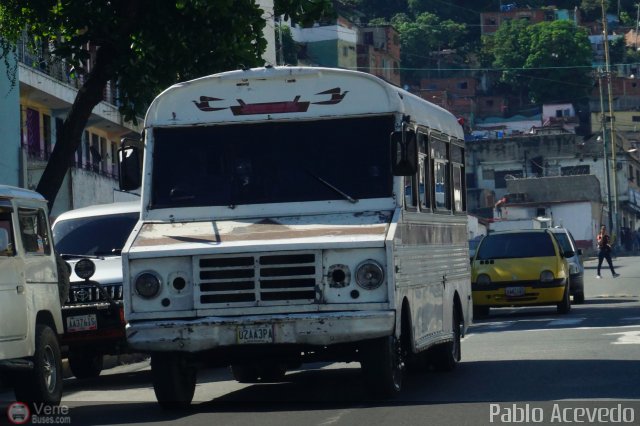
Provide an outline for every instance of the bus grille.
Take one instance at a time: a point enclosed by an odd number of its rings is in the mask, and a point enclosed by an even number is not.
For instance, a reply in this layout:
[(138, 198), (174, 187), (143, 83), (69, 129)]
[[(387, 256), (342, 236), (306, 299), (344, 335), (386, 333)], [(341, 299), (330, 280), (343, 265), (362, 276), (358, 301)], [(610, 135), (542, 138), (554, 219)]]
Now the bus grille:
[(315, 302), (315, 284), (320, 281), (319, 272), (322, 268), (316, 264), (318, 257), (314, 252), (289, 252), (280, 254), (266, 253), (202, 257), (198, 259), (198, 270), (196, 274), (199, 290), (199, 301), (201, 306), (263, 306), (289, 304), (309, 304)]

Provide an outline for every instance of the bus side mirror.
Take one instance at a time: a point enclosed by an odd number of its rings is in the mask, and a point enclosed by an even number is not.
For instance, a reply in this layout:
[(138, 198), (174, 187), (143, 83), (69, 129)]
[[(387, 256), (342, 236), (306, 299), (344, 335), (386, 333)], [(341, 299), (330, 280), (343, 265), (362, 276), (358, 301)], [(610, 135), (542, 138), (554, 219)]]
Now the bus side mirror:
[(414, 131), (405, 129), (404, 131), (396, 131), (391, 134), (392, 160), (393, 163), (392, 170), (394, 176), (409, 176), (414, 175), (417, 171), (417, 139)]
[[(137, 189), (141, 186), (141, 164), (140, 149), (129, 142), (133, 142), (124, 138), (118, 151), (119, 189), (125, 191), (129, 191)], [(135, 143), (139, 143), (139, 141), (135, 141)]]

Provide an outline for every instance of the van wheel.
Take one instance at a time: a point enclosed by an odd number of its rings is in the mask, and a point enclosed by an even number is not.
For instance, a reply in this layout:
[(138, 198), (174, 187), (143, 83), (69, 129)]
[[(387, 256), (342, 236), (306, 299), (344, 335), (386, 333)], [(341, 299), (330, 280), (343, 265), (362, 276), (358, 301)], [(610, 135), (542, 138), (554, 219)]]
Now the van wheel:
[(385, 398), (389, 398), (396, 395), (401, 391), (404, 371), (404, 366), (402, 358), (402, 351), (399, 340), (392, 336), (388, 336), (368, 341), (362, 348), (361, 361), (361, 365), (367, 389), (375, 396)]
[(68, 358), (70, 370), (77, 379), (95, 378), (99, 376), (103, 367), (103, 354), (89, 350), (72, 349), (69, 353)]
[(190, 405), (194, 395), (196, 384), (197, 369), (194, 365), (190, 364), (188, 360), (184, 355), (177, 353), (152, 353), (151, 359), (152, 380), (155, 394), (158, 402), (163, 409), (182, 409), (186, 408)]
[(452, 322), (453, 340), (449, 342), (436, 346), (433, 350), (431, 361), (434, 368), (439, 371), (451, 371), (456, 368), (461, 359), (461, 318), (457, 308), (453, 308)]
[(57, 337), (55, 333), (49, 326), (42, 324), (36, 325), (35, 344), (35, 352), (32, 360), (34, 364), (34, 370), (23, 373), (18, 373), (14, 378), (14, 389), (16, 400), (28, 403), (43, 403), (49, 405), (59, 405), (62, 395), (62, 379), (63, 381), (61, 354)]
[(573, 300), (575, 304), (583, 304), (585, 300), (585, 297), (584, 292), (580, 292), (575, 294)]
[(563, 298), (561, 302), (557, 304), (557, 312), (560, 314), (566, 314), (570, 312), (571, 308), (571, 302), (569, 292), (569, 285), (566, 285), (564, 291)]

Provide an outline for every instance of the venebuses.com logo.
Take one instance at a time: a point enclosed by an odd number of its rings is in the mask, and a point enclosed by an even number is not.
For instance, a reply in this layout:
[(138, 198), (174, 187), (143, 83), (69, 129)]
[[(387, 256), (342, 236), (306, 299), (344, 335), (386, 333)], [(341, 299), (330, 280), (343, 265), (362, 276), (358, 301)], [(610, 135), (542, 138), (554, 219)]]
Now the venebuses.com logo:
[(71, 420), (69, 413), (69, 407), (63, 405), (53, 406), (42, 403), (34, 403), (31, 408), (25, 403), (18, 401), (8, 406), (7, 411), (7, 418), (11, 424), (20, 425), (26, 424), (30, 421), (33, 424), (70, 424)]

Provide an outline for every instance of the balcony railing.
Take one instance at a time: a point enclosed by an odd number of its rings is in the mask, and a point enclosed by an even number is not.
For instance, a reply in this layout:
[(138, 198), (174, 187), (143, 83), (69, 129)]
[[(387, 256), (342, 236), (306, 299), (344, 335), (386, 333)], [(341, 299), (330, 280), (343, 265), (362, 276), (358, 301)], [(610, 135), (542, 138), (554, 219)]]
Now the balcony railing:
[[(84, 84), (85, 76), (81, 73), (75, 71), (74, 68), (63, 59), (51, 54), (42, 48), (39, 52), (34, 52), (29, 49), (26, 40), (24, 36), (17, 45), (17, 57), (19, 62), (33, 69), (43, 73), (57, 80), (62, 83), (72, 87), (78, 89)], [(103, 101), (118, 106), (116, 90), (112, 82), (108, 82), (103, 93)]]

